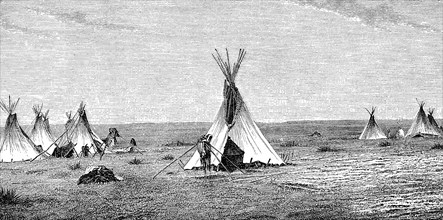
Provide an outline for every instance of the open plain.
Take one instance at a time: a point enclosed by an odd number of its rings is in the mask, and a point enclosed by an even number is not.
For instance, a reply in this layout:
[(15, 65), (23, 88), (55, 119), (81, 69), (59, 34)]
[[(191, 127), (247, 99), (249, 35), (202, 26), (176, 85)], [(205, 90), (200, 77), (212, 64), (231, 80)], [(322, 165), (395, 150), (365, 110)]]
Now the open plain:
[[(212, 172), (205, 175), (202, 171), (183, 171), (178, 163), (173, 164), (153, 180), (152, 176), (192, 146), (178, 146), (177, 142), (192, 143), (209, 128), (210, 123), (180, 123), (105, 125), (95, 126), (99, 136), (105, 136), (109, 127), (116, 127), (122, 136), (121, 147), (126, 146), (129, 139), (133, 137), (142, 153), (106, 154), (101, 161), (97, 158), (50, 159), (31, 162), (0, 163), (0, 183), (3, 188), (15, 189), (20, 198), (16, 204), (1, 204), (0, 209), (0, 219), (218, 219), (371, 219), (376, 218), (403, 219), (440, 219), (443, 215), (443, 150), (432, 148), (437, 144), (443, 144), (442, 138), (418, 138), (414, 139), (362, 141), (357, 139), (366, 121), (302, 121), (281, 123), (259, 123), (259, 127), (278, 153), (285, 156), (291, 165), (276, 167), (245, 168), (244, 174), (238, 171), (229, 174), (225, 172)], [(113, 170), (115, 174), (124, 178), (121, 182), (93, 185), (77, 185), (77, 180), (90, 165), (104, 165)], [(382, 128), (400, 126), (407, 130), (410, 121), (381, 121)], [(80, 162), (80, 168), (72, 170), (68, 167)], [(180, 160), (185, 163), (193, 153), (189, 153)], [(135, 158), (141, 160), (141, 164), (128, 164)], [(60, 134), (61, 126), (52, 126), (56, 133)], [(315, 131), (321, 133), (321, 137), (308, 136)]]

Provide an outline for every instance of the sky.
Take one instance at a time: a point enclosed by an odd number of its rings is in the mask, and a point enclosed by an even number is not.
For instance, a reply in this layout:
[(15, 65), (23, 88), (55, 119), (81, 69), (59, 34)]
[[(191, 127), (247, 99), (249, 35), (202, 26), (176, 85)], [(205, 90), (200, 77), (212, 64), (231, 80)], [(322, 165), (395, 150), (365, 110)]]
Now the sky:
[[(236, 59), (239, 47), (248, 51), (237, 76), (237, 85), (254, 119), (260, 122), (277, 122), (303, 120), (366, 120), (369, 116), (364, 109), (377, 105), (376, 119), (413, 119), (418, 109), (416, 98), (426, 102), (425, 108), (434, 107), (436, 118), (443, 118), (443, 56), (442, 51), (443, 3), (439, 1), (364, 1), (342, 0), (244, 1), (109, 1), (105, 0), (83, 1), (52, 0), (40, 1), (10, 1), (2, 0), (0, 4), (0, 97), (6, 101), (9, 95), (14, 99), (21, 98), (16, 111), (21, 124), (30, 124), (33, 119), (32, 105), (44, 103), (44, 109), (50, 109), (50, 122), (60, 124), (66, 121), (65, 111), (76, 111), (81, 101), (85, 102), (90, 122), (95, 124), (212, 121), (223, 99), (223, 76), (211, 55), (216, 48), (222, 51), (229, 49), (232, 60)], [(4, 124), (7, 116), (1, 111), (0, 124)]]

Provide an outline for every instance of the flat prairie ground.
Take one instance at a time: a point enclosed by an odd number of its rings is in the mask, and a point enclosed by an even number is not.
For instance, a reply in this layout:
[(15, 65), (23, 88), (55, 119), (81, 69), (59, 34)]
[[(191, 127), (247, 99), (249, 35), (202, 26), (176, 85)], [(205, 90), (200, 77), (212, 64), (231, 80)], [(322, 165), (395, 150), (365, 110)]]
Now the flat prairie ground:
[[(152, 180), (152, 176), (172, 161), (170, 156), (176, 158), (189, 149), (191, 145), (177, 146), (176, 142), (192, 143), (209, 128), (210, 123), (179, 123), (157, 124), (105, 125), (96, 126), (97, 133), (104, 138), (109, 127), (115, 127), (121, 132), (123, 147), (133, 136), (143, 153), (106, 154), (101, 161), (97, 158), (50, 159), (31, 162), (0, 163), (0, 183), (2, 187), (16, 190), (20, 197), (16, 204), (0, 204), (0, 219), (381, 219), (441, 219), (443, 215), (443, 149), (433, 149), (434, 144), (443, 144), (443, 138), (423, 138), (399, 140), (387, 140), (390, 146), (382, 145), (386, 140), (363, 141), (357, 139), (366, 122), (362, 121), (305, 121), (258, 125), (278, 154), (284, 154), (291, 166), (251, 168), (229, 174), (225, 172), (212, 172), (205, 175), (202, 171), (183, 171), (177, 162)], [(91, 185), (77, 185), (77, 180), (90, 165), (104, 165), (113, 170), (115, 174), (124, 178), (121, 182)], [(378, 123), (393, 127), (399, 125), (406, 131), (410, 122), (382, 121)], [(134, 158), (140, 159), (142, 164), (134, 165), (127, 163)], [(68, 167), (79, 162), (82, 168), (73, 170)], [(321, 137), (308, 136), (315, 131), (321, 132)], [(193, 153), (189, 153), (180, 160), (185, 163)], [(54, 126), (55, 132), (59, 135), (61, 126)]]

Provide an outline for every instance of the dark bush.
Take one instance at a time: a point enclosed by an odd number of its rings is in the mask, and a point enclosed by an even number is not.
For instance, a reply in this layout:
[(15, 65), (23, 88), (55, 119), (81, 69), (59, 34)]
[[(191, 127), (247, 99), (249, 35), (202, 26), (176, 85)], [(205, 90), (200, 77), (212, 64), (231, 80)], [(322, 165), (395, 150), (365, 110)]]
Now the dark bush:
[(443, 144), (439, 143), (435, 143), (431, 149), (436, 149), (443, 150)]
[(19, 202), (20, 197), (17, 193), (15, 189), (8, 189), (1, 187), (0, 188), (0, 204), (15, 204)]
[(164, 160), (173, 160), (174, 158), (174, 156), (170, 154), (166, 155), (161, 158)]
[(142, 160), (138, 159), (134, 157), (134, 159), (130, 160), (128, 163), (132, 165), (137, 165), (142, 163)]
[(379, 143), (378, 144), (379, 147), (384, 147), (391, 146), (391, 143), (389, 141), (385, 140), (383, 141), (382, 141)]
[(336, 152), (341, 150), (339, 149), (332, 148), (329, 146), (321, 146), (323, 147), (319, 147), (317, 150), (317, 152)]

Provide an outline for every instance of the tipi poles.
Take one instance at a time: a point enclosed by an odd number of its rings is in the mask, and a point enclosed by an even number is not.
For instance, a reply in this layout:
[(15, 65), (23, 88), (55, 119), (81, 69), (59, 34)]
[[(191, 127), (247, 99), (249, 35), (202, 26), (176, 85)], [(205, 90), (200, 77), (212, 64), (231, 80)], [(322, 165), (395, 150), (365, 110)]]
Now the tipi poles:
[(77, 143), (74, 144), (72, 144), (72, 146), (63, 157), (66, 157), (69, 153), (72, 149), (73, 150), (77, 156), (78, 158), (79, 156), (76, 150), (75, 149), (75, 145), (76, 147)]
[(31, 162), (38, 158), (40, 156), (48, 151), (52, 145), (54, 145), (62, 136), (68, 132), (68, 129), (67, 129), (61, 134), (63, 135), (61, 135), (52, 143), (51, 144), (48, 148), (40, 153), (34, 158), (31, 160), (29, 161)]
[[(30, 161), (31, 162), (33, 161), (44, 153), (48, 151), (46, 150), (49, 150), (52, 145), (54, 144), (69, 131), (71, 130), (74, 125), (72, 122), (72, 126), (71, 124), (68, 129), (67, 127), (64, 132), (44, 151), (42, 152)], [(73, 118), (77, 116), (77, 112), (73, 117)], [(69, 137), (69, 134), (68, 135)]]
[(153, 179), (168, 167), (178, 160), (193, 149), (198, 145), (196, 143), (194, 146), (189, 149), (180, 156), (166, 166), (162, 169), (156, 174), (151, 178)]
[(232, 177), (230, 173), (226, 167), (220, 160), (213, 151), (210, 151), (215, 157), (223, 167), (224, 167), (228, 174), (231, 178), (232, 180)]
[(103, 156), (104, 156), (106, 149), (108, 145), (109, 144), (105, 143), (103, 144), (105, 145), (101, 154), (100, 155), (100, 159), (99, 160), (101, 161)]

